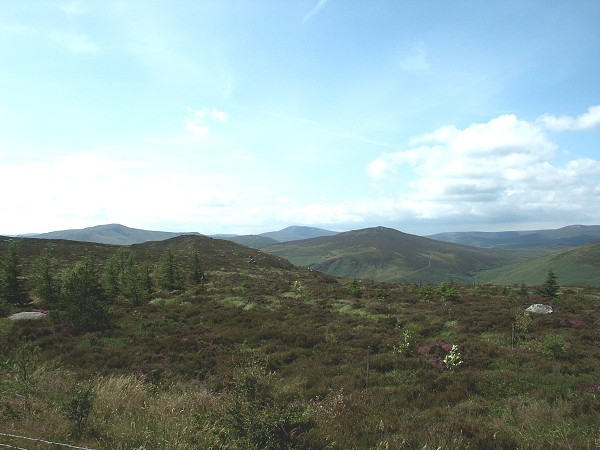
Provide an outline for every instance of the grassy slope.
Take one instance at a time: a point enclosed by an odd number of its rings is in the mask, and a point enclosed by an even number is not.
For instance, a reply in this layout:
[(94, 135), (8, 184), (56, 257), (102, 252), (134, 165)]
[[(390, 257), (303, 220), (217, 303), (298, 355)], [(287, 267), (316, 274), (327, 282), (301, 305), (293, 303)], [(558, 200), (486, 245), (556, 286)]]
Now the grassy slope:
[(514, 264), (504, 267), (483, 272), (476, 277), (477, 282), (510, 285), (517, 284), (538, 285), (544, 282), (549, 270), (553, 270), (557, 276), (560, 284), (575, 286), (600, 286), (600, 242), (580, 247), (553, 255), (549, 255)]

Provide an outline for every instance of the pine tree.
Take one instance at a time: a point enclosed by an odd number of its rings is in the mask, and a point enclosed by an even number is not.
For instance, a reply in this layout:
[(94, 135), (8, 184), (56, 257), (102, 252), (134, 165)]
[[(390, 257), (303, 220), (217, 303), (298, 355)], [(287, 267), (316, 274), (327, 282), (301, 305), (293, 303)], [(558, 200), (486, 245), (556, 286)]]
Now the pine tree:
[(45, 248), (42, 252), (34, 267), (33, 280), (34, 278), (35, 286), (34, 291), (44, 302), (51, 303), (55, 303), (58, 301), (59, 287), (54, 275), (52, 265), (52, 256), (50, 248)]
[(119, 248), (106, 262), (103, 274), (103, 284), (105, 292), (108, 298), (114, 299), (122, 293), (122, 281), (125, 263), (125, 257), (123, 249)]
[(18, 254), (18, 248), (20, 244), (18, 240), (12, 240), (9, 244), (8, 250), (4, 258), (0, 281), (0, 297), (8, 303), (19, 306), (26, 304), (28, 300), (27, 296), (23, 289), (21, 278), (21, 273), (20, 260)]
[(160, 287), (169, 291), (180, 289), (182, 286), (182, 279), (178, 261), (176, 257), (169, 247), (163, 254), (159, 263), (158, 272), (158, 276)]
[(143, 273), (135, 264), (130, 253), (125, 263), (122, 279), (122, 290), (125, 297), (130, 300), (136, 305), (140, 305), (142, 301), (148, 298), (148, 292), (145, 288)]
[(204, 272), (200, 261), (199, 252), (196, 250), (193, 255), (192, 260), (192, 265), (190, 271), (190, 276), (192, 283), (197, 284), (195, 285), (201, 284), (204, 280)]
[(557, 277), (552, 270), (549, 270), (546, 280), (542, 287), (542, 293), (545, 298), (549, 299), (556, 298), (559, 288), (557, 281)]
[(85, 331), (99, 329), (109, 325), (109, 305), (104, 294), (95, 265), (90, 258), (76, 263), (73, 267), (66, 271), (63, 277), (60, 307), (67, 322), (80, 331)]

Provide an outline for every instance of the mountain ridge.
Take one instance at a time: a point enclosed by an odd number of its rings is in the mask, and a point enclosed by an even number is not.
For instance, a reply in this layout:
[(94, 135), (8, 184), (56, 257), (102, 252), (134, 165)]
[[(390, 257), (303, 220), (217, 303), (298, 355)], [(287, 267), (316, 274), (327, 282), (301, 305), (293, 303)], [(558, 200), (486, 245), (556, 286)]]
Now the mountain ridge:
[(483, 248), (519, 248), (548, 247), (561, 248), (574, 247), (600, 241), (600, 225), (570, 225), (556, 229), (551, 229), (516, 231), (484, 232), (480, 231), (462, 232), (449, 232), (433, 234), (425, 237), (437, 240)]
[(487, 269), (496, 268), (525, 257), (519, 252), (507, 252), (500, 250), (483, 249), (435, 240), (405, 233), (390, 228), (376, 227), (340, 233), (334, 236), (322, 237), (271, 245), (262, 250), (285, 258), (294, 264), (311, 268), (330, 275), (345, 277), (360, 277), (383, 281), (408, 282), (438, 282), (451, 279), (461, 282), (471, 282), (472, 274)]

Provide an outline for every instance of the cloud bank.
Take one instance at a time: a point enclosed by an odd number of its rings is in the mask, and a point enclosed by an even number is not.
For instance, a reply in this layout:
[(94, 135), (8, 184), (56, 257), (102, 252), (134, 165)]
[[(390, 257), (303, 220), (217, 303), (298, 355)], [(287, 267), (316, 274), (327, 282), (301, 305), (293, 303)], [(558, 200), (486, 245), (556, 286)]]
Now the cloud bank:
[[(397, 204), (402, 204), (405, 213), (411, 213), (420, 218), (435, 219), (464, 217), (466, 221), (474, 217), (502, 219), (517, 216), (538, 217), (542, 220), (550, 215), (570, 214), (573, 220), (593, 219), (593, 213), (600, 205), (600, 161), (585, 157), (561, 162), (556, 145), (545, 133), (545, 128), (559, 131), (590, 129), (598, 123), (600, 107), (592, 107), (578, 118), (543, 116), (534, 123), (520, 120), (515, 115), (503, 115), (484, 123), (476, 123), (462, 129), (451, 126), (442, 127), (431, 133), (416, 137), (411, 141), (412, 147), (401, 151), (385, 153), (367, 165), (367, 173), (375, 182), (398, 188)], [(406, 177), (406, 170), (410, 171), (413, 177)]]

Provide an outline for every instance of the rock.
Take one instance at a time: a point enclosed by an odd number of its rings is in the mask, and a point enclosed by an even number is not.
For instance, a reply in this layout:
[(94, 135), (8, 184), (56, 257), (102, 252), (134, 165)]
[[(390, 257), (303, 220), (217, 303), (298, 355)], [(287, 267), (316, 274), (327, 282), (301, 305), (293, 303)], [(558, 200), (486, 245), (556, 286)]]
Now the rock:
[(553, 308), (549, 305), (539, 304), (534, 304), (532, 305), (526, 309), (526, 311), (534, 313), (544, 314), (548, 314), (553, 312)]
[(28, 311), (26, 312), (21, 312), (13, 314), (9, 317), (9, 319), (14, 320), (38, 320), (46, 317), (47, 313), (42, 312), (38, 311)]

